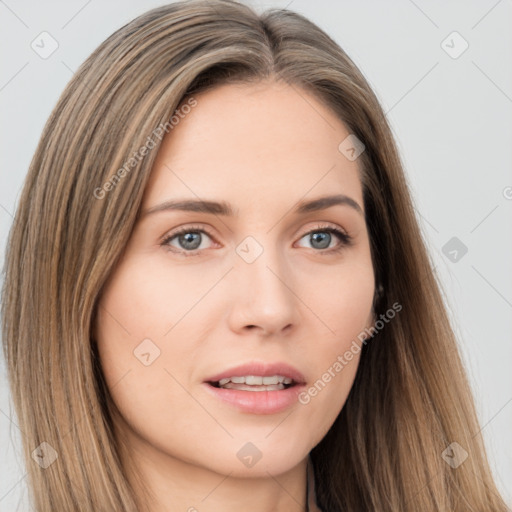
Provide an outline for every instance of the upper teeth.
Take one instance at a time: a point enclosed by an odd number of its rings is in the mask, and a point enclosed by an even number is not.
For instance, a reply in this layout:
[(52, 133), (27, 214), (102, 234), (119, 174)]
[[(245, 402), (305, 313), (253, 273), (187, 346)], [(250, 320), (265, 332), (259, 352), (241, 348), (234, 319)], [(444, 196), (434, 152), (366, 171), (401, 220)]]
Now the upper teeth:
[(280, 383), (287, 384), (291, 384), (293, 379), (278, 375), (274, 376), (236, 376), (228, 378), (224, 378), (219, 381), (219, 385), (224, 385), (229, 382), (251, 385), (276, 385)]

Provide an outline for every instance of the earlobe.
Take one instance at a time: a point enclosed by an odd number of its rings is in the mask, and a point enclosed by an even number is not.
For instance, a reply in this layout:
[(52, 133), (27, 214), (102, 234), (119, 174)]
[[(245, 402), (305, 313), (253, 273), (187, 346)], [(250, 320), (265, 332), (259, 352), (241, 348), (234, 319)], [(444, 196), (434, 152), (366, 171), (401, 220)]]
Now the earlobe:
[(378, 283), (375, 290), (375, 299), (376, 301), (381, 299), (383, 297), (384, 293), (384, 289), (382, 284), (380, 283)]
[(384, 295), (384, 288), (381, 283), (377, 283), (376, 287), (375, 288), (372, 309), (374, 315), (374, 319), (373, 322), (375, 323), (377, 320), (377, 316), (375, 313), (375, 309), (378, 303), (380, 302)]
[(363, 339), (364, 343), (365, 343), (372, 339), (373, 336), (371, 335), (372, 329), (375, 325), (377, 318), (374, 310), (373, 306), (363, 331), (362, 334), (364, 334), (364, 338)]
[[(369, 323), (365, 330), (366, 333), (371, 332), (372, 327), (374, 329), (378, 319), (375, 308), (378, 303), (382, 298), (384, 294), (384, 289), (382, 284), (378, 283), (375, 288), (374, 297), (371, 311), (370, 316)], [(369, 341), (373, 338), (373, 334), (365, 337), (365, 341)]]

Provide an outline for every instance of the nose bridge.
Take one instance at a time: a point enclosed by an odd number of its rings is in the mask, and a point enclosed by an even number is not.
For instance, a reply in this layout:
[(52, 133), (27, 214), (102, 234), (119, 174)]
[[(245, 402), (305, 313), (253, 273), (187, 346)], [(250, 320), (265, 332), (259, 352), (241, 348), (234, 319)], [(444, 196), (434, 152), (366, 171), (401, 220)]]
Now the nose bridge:
[(289, 266), (284, 255), (276, 243), (271, 242), (272, 236), (261, 237), (247, 236), (236, 248), (237, 255), (235, 265), (235, 271), (237, 282), (237, 290), (235, 294), (233, 308), (237, 311), (236, 316), (239, 327), (249, 325), (258, 326), (269, 332), (279, 330), (284, 328), (294, 321), (294, 316), (296, 309), (295, 297), (292, 292), (293, 284), (289, 282), (290, 278)]
[(267, 300), (273, 297), (281, 299), (288, 295), (289, 291), (283, 282), (283, 278), (288, 274), (288, 270), (286, 261), (277, 244), (271, 242), (271, 236), (267, 236), (263, 241), (261, 235), (258, 240), (252, 236), (248, 236), (237, 247), (238, 260), (235, 265), (237, 272), (239, 272), (242, 280), (247, 280), (251, 289), (266, 295), (268, 294)]

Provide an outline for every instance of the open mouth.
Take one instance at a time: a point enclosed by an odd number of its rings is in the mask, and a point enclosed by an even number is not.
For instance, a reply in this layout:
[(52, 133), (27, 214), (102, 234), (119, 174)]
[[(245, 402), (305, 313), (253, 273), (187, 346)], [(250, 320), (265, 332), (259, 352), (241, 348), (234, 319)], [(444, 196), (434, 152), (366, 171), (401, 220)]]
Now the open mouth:
[(287, 389), (296, 385), (296, 382), (291, 378), (279, 375), (273, 376), (235, 376), (221, 379), (218, 381), (211, 381), (207, 383), (215, 388), (228, 389), (232, 389), (242, 391), (277, 391)]
[(276, 414), (292, 406), (297, 402), (299, 393), (306, 385), (306, 379), (298, 370), (286, 363), (275, 363), (271, 364), (259, 362), (240, 365), (211, 376), (204, 380), (203, 384), (208, 392), (215, 398), (244, 413), (265, 415)]

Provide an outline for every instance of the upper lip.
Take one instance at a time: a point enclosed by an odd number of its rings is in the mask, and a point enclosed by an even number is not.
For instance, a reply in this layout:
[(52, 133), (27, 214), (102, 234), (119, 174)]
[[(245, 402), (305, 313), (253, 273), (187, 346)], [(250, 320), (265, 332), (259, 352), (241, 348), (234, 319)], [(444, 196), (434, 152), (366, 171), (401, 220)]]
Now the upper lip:
[(260, 362), (253, 362), (242, 364), (225, 370), (206, 379), (204, 382), (217, 382), (222, 379), (236, 376), (239, 377), (252, 375), (253, 376), (270, 376), (279, 375), (290, 378), (293, 380), (295, 384), (303, 384), (306, 382), (303, 374), (298, 370), (289, 364), (281, 362), (272, 363)]

